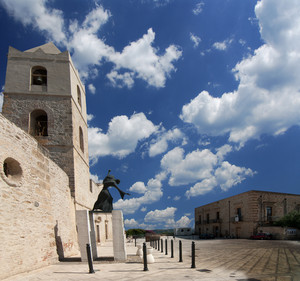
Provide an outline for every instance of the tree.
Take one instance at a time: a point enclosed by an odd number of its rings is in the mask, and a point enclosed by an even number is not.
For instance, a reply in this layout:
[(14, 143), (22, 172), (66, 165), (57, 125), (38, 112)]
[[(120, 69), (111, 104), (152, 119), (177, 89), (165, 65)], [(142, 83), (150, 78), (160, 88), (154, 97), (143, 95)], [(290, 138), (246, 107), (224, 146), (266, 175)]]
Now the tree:
[(130, 236), (144, 236), (146, 232), (146, 231), (142, 229), (130, 229), (126, 231), (126, 235), (127, 237)]
[(300, 212), (295, 210), (293, 211), (292, 211), (277, 221), (276, 220), (275, 225), (281, 226), (284, 227), (292, 227), (300, 229)]

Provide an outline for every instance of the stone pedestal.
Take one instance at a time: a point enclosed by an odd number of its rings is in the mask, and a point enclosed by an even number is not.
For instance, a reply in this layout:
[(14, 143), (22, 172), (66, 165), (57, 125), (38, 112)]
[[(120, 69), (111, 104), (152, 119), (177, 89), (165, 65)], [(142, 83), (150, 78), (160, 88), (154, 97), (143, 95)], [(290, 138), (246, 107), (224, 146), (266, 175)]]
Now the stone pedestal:
[(126, 241), (123, 217), (122, 211), (118, 210), (113, 210), (112, 213), (113, 236), (113, 244), (114, 260), (117, 261), (122, 262), (126, 261), (127, 257), (126, 248)]
[(93, 214), (91, 213), (87, 210), (77, 210), (76, 213), (76, 222), (78, 233), (78, 239), (80, 250), (81, 255), (81, 259), (84, 263), (88, 261), (86, 249), (86, 244), (90, 244), (93, 258), (97, 257), (97, 251), (95, 238), (95, 234), (93, 222)]

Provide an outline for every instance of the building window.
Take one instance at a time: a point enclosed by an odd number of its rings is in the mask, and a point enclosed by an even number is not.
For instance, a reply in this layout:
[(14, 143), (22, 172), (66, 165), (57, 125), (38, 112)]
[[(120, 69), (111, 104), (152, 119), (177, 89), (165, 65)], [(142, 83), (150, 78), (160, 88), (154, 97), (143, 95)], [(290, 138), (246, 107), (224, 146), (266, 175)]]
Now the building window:
[(46, 68), (40, 66), (36, 66), (32, 68), (32, 79), (31, 84), (34, 85), (47, 86), (47, 72)]
[(201, 219), (202, 219), (200, 214), (199, 217), (199, 224), (201, 224)]
[(207, 216), (207, 224), (209, 224), (209, 214), (207, 214), (206, 218)]
[(29, 133), (34, 136), (44, 136), (42, 137), (48, 136), (48, 119), (47, 114), (45, 111), (41, 110), (34, 110), (32, 113), (31, 111), (30, 118)]
[(77, 84), (77, 99), (78, 103), (80, 106), (81, 108), (81, 92), (79, 87)]
[(268, 223), (270, 221), (272, 221), (272, 207), (268, 206), (266, 208), (266, 213)]
[(242, 215), (241, 208), (237, 208), (237, 214), (240, 219)]
[(220, 212), (217, 212), (216, 215), (216, 219), (219, 220), (220, 218)]
[(82, 151), (83, 153), (84, 151), (84, 143), (83, 136), (83, 132), (81, 127), (79, 127), (79, 137), (80, 147)]

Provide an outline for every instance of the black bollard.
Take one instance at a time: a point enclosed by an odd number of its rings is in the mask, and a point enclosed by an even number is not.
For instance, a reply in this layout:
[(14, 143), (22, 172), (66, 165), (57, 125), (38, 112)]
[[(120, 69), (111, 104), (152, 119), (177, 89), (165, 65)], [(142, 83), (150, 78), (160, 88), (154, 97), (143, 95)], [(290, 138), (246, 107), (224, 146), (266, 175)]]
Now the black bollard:
[(195, 243), (193, 240), (192, 245), (192, 263), (191, 268), (196, 268), (195, 261)]
[(148, 271), (147, 260), (147, 249), (145, 241), (143, 244), (143, 255), (144, 267), (144, 271)]
[(168, 249), (167, 238), (165, 241), (165, 255), (168, 255)]
[(95, 273), (94, 269), (93, 268), (92, 258), (90, 245), (88, 244), (86, 244), (86, 248), (88, 261), (89, 269), (89, 273), (92, 274), (90, 273)]
[(136, 237), (134, 238), (135, 240), (135, 248), (136, 246)]
[(159, 239), (157, 240), (158, 246), (158, 251), (160, 251), (160, 240)]
[(173, 240), (171, 240), (171, 258), (174, 258), (174, 253), (173, 244)]
[(182, 257), (182, 243), (180, 239), (179, 241), (179, 262), (183, 262)]
[(161, 253), (163, 253), (163, 239), (161, 239)]

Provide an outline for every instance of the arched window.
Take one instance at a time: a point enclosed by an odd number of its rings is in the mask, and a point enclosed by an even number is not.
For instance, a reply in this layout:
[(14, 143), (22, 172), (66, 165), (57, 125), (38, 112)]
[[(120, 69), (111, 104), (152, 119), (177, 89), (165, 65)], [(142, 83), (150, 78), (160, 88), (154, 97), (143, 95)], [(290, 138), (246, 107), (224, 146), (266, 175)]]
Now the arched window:
[(80, 147), (82, 151), (83, 153), (84, 151), (84, 143), (83, 136), (83, 132), (81, 127), (79, 127), (79, 137)]
[(47, 86), (47, 72), (46, 68), (45, 68), (41, 66), (36, 66), (32, 67), (32, 79), (31, 84), (34, 85)]
[(31, 135), (36, 136), (48, 136), (48, 119), (47, 114), (45, 111), (41, 110), (37, 109), (39, 110), (34, 110), (30, 115), (30, 126), (29, 131)]
[(80, 106), (81, 108), (81, 92), (79, 87), (77, 84), (77, 99), (78, 103)]

